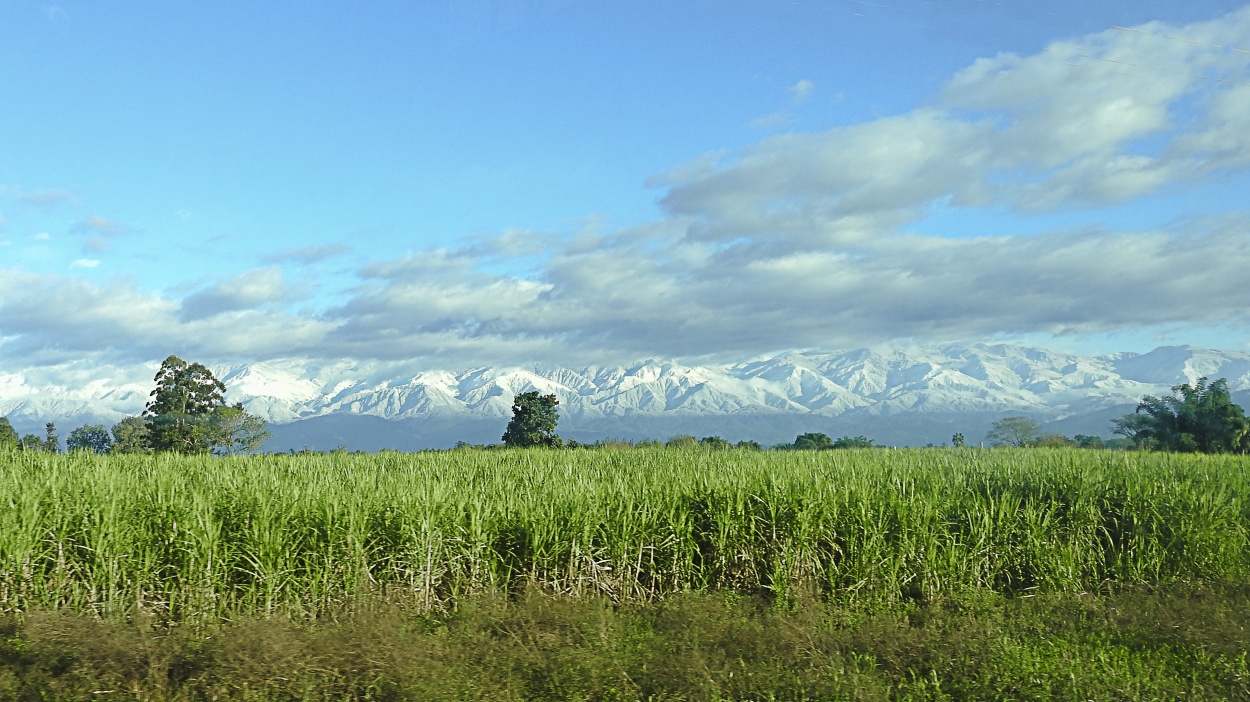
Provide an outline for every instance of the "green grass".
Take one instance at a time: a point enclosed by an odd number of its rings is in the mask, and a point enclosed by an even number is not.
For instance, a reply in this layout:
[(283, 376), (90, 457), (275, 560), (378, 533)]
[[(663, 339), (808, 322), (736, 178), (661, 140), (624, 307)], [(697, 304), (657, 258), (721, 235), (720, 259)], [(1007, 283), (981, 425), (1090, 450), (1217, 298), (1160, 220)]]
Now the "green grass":
[(69, 610), (115, 619), (146, 611), (163, 620), (209, 623), (239, 615), (312, 617), (368, 596), (423, 612), (449, 608), (471, 594), (514, 594), (531, 587), (554, 594), (604, 597), (613, 602), (648, 602), (683, 592), (734, 591), (782, 602), (811, 590), (830, 603), (891, 606), (989, 592), (1008, 595), (1096, 590), (1106, 584), (1156, 584), (1182, 580), (1236, 581), (1250, 573), (1250, 462), (1246, 458), (1065, 450), (950, 450), (765, 452), (654, 449), (613, 451), (460, 451), (409, 455), (218, 458), (58, 456), (28, 452), (0, 456), (0, 612)]
[(1244, 457), (1097, 452), (1066, 449), (762, 452), (658, 449), (580, 451), (461, 451), (419, 454), (276, 456), (243, 458), (109, 457), (0, 453), (0, 700), (673, 700), (1250, 699), (1250, 460)]
[(137, 608), (177, 620), (214, 619), (240, 612), (308, 616), (369, 595), (429, 611), (481, 592), (510, 593), (532, 586), (567, 595), (602, 595), (614, 601), (648, 601), (687, 591), (732, 590), (776, 598), (812, 588), (835, 602), (928, 601), (969, 592), (1070, 592), (1096, 590), (1103, 583), (1158, 583), (1179, 580), (1233, 580), (1250, 573), (1250, 462), (1244, 458), (1062, 450), (954, 450), (798, 452), (660, 451), (457, 451), (414, 455), (217, 458), (54, 456), (11, 452), (0, 463), (0, 611), (17, 612), (36, 607), (123, 616)]
[(568, 598), (530, 591), (513, 598), (485, 595), (466, 598), (456, 611), (419, 615), (385, 603), (307, 620), (244, 618), (203, 627), (155, 625), (149, 617), (114, 622), (71, 613), (37, 611), (0, 620), (0, 699), (9, 700), (689, 700), (1250, 700), (1250, 585), (1185, 583), (1159, 588), (1129, 588), (1097, 596), (1055, 593), (1012, 598), (988, 594), (951, 601), (907, 604), (873, 611), (801, 598), (784, 607), (762, 599), (726, 593), (686, 593), (654, 603), (616, 604), (602, 598)]

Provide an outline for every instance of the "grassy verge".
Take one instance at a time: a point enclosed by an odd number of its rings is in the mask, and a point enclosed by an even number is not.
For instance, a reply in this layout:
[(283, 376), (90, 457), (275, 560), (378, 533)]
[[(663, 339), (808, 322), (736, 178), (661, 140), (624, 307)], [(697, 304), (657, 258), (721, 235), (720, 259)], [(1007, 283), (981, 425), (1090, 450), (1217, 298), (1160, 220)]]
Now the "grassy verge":
[(785, 606), (724, 592), (682, 594), (655, 603), (614, 604), (604, 598), (553, 597), (532, 592), (510, 599), (484, 595), (467, 599), (452, 612), (419, 614), (383, 604), (308, 620), (241, 618), (209, 625), (160, 624), (140, 614), (119, 622), (63, 612), (34, 611), (0, 620), (0, 699), (305, 700), (958, 700), (971, 699), (1066, 700), (1250, 699), (1250, 584), (1175, 583), (1164, 588), (1132, 588), (1100, 595), (1051, 593), (1019, 598), (988, 594), (922, 604), (852, 607), (798, 599)]

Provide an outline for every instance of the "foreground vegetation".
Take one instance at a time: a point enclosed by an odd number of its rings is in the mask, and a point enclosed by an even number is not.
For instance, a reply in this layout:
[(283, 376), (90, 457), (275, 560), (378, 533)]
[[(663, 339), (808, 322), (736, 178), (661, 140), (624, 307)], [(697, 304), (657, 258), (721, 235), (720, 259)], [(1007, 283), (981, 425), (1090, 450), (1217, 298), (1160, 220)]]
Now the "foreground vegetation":
[(801, 598), (787, 606), (725, 593), (688, 593), (645, 605), (616, 605), (601, 598), (554, 598), (537, 592), (510, 599), (482, 596), (467, 599), (453, 612), (418, 615), (385, 604), (306, 621), (244, 617), (203, 628), (152, 626), (149, 620), (107, 621), (63, 613), (35, 612), (19, 620), (0, 617), (0, 699), (289, 700), (1035, 700), (1250, 700), (1250, 586), (1185, 583), (1161, 588), (1131, 588), (1102, 594), (1057, 593), (1011, 598), (991, 594), (888, 608), (852, 608)]
[(368, 594), (425, 610), (445, 608), (469, 593), (514, 593), (533, 585), (551, 593), (603, 595), (614, 601), (652, 600), (682, 591), (724, 589), (776, 598), (811, 587), (832, 601), (896, 603), (978, 591), (1004, 593), (1095, 590), (1103, 583), (1157, 583), (1180, 579), (1233, 579), (1250, 575), (1250, 462), (1244, 457), (1033, 449), (786, 452), (695, 450), (467, 451), (369, 456), (101, 456), (16, 452), (0, 462), (0, 611), (65, 608), (115, 617), (139, 607), (173, 620), (216, 620), (239, 612), (312, 616)]
[(212, 456), (0, 453), (0, 695), (0, 699), (83, 699), (82, 690), (139, 690), (149, 699), (514, 699), (897, 699), (998, 698), (996, 688), (1018, 699), (1246, 697), (1246, 576), (1250, 574), (1250, 460), (1243, 456), (1048, 449), (787, 451), (710, 450), (686, 449), (455, 451), (414, 454), (217, 457)]

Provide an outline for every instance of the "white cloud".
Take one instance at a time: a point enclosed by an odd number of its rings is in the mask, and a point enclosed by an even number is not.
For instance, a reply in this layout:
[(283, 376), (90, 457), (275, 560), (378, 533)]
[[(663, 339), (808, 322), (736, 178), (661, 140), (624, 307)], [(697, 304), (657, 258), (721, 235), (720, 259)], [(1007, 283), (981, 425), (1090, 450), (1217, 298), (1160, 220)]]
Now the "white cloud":
[(813, 81), (806, 79), (801, 79), (786, 89), (791, 95), (791, 106), (796, 107), (806, 103), (811, 97), (816, 87)]
[(783, 134), (741, 151), (736, 159), (698, 160), (698, 168), (672, 170), (664, 203), (674, 214), (700, 217), (706, 223), (691, 234), (702, 239), (730, 240), (761, 231), (802, 244), (839, 242), (863, 234), (862, 217), (870, 217), (874, 229), (887, 232), (938, 198), (950, 198), (955, 205), (1005, 204), (1022, 213), (1117, 204), (1173, 186), (1184, 186), (1210, 174), (1250, 164), (1250, 84), (1250, 53), (1225, 48), (1250, 45), (1250, 6), (1215, 20), (1177, 27), (1151, 22), (1144, 33), (1112, 29), (1074, 41), (1057, 42), (1031, 57), (1006, 54), (980, 59), (950, 78), (938, 103), (903, 114), (824, 132)]
[(794, 123), (793, 110), (808, 102), (815, 90), (815, 83), (807, 79), (802, 79), (785, 88), (790, 97), (788, 107), (751, 121), (751, 126), (762, 128)]
[(303, 265), (308, 265), (344, 255), (351, 249), (347, 246), (341, 243), (288, 249), (260, 257), (262, 261), (268, 263), (283, 263), (290, 262)]
[(234, 310), (202, 319), (184, 320), (179, 301), (120, 282), (101, 285), (78, 278), (35, 274), (18, 268), (0, 269), (0, 356), (20, 358), (33, 365), (61, 362), (68, 358), (146, 360), (163, 358), (173, 352), (199, 359), (253, 359), (304, 353), (315, 355), (312, 350), (320, 348), (329, 324), (275, 310)]
[(70, 264), (70, 268), (84, 268), (89, 269), (98, 267), (100, 263), (100, 260), (81, 258), (75, 260)]
[[(425, 251), (360, 267), (358, 284), (325, 313), (291, 313), (285, 306), (306, 293), (275, 268), (254, 269), (178, 300), (124, 285), (98, 286), (79, 279), (0, 271), (0, 349), (4, 354), (107, 349), (153, 359), (175, 350), (206, 359), (296, 356), (392, 359), (435, 358), (450, 365), (536, 360), (594, 362), (648, 356), (738, 355), (792, 347), (843, 348), (902, 338), (941, 341), (1005, 334), (1101, 334), (1161, 325), (1207, 325), (1250, 332), (1250, 211), (1131, 231), (1089, 225), (1031, 235), (952, 239), (925, 235), (925, 216), (934, 202), (969, 208), (1001, 206), (1024, 214), (1123, 202), (1250, 165), (1250, 91), (1232, 80), (1250, 73), (1250, 55), (1210, 48), (1250, 44), (1250, 7), (1215, 21), (1182, 27), (1148, 26), (1149, 31), (1201, 42), (1164, 42), (1149, 34), (1111, 30), (1028, 57), (1004, 55), (980, 60), (951, 78), (939, 102), (902, 114), (820, 132), (777, 135), (733, 155), (710, 153), (649, 180), (666, 190), (664, 219), (610, 232), (587, 230), (565, 238), (515, 230), (473, 240), (464, 249)], [(270, 262), (313, 262), (341, 252), (332, 245), (271, 254)], [(528, 276), (490, 274), (493, 264), (518, 257), (536, 262)]]
[(41, 241), (47, 241), (51, 239), (51, 235), (47, 232), (40, 232), (29, 237), (34, 240)]
[(212, 287), (195, 293), (182, 300), (180, 314), (183, 321), (193, 321), (215, 316), (223, 313), (254, 309), (268, 305), (292, 301), (303, 296), (303, 292), (285, 282), (280, 268), (262, 268), (250, 270)]

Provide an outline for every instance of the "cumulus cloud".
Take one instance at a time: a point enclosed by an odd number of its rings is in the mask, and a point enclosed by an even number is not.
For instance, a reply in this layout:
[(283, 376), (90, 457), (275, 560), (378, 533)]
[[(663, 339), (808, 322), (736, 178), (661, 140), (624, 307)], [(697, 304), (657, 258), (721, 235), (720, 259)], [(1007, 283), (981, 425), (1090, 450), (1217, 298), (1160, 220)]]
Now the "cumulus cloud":
[(291, 301), (302, 296), (301, 291), (285, 282), (280, 268), (263, 268), (248, 271), (209, 288), (190, 295), (182, 300), (179, 317), (184, 321), (200, 320), (229, 312), (248, 310)]
[(164, 295), (138, 289), (131, 283), (117, 282), (101, 285), (80, 278), (36, 274), (19, 269), (0, 269), (0, 356), (19, 360), (25, 365), (41, 365), (73, 359), (114, 359), (125, 361), (160, 359), (175, 352), (199, 359), (253, 359), (289, 355), (315, 355), (329, 325), (314, 319), (302, 318), (277, 310), (255, 309), (234, 311), (201, 319), (183, 319), (179, 300)]
[[(1009, 334), (1098, 334), (1153, 326), (1191, 324), (1250, 330), (1250, 210), (1125, 231), (1093, 225), (1033, 234), (948, 238), (924, 233), (933, 203), (966, 208), (1004, 208), (1018, 215), (1119, 203), (1250, 166), (1250, 89), (1238, 84), (1250, 71), (1250, 54), (1219, 48), (1250, 45), (1250, 7), (1211, 22), (1175, 27), (1153, 24), (1134, 31), (1110, 30), (1030, 56), (999, 55), (978, 61), (953, 76), (936, 102), (905, 113), (821, 132), (777, 135), (736, 153), (711, 153), (654, 177), (667, 214), (652, 223), (604, 232), (590, 229), (561, 237), (517, 230), (478, 238), (459, 250), (438, 249), (363, 265), (341, 302), (321, 312), (290, 312), (285, 307), (303, 293), (275, 267), (252, 270), (178, 300), (118, 284), (103, 288), (78, 279), (0, 273), (0, 352), (110, 348), (156, 359), (173, 347), (212, 358), (290, 356), (414, 359), (445, 366), (521, 361), (602, 362), (647, 356), (686, 357), (751, 354), (788, 347), (843, 348), (903, 338), (941, 341)], [(269, 262), (313, 262), (342, 252), (315, 247), (272, 254)], [(525, 275), (491, 273), (499, 260), (534, 261)]]
[(865, 216), (874, 231), (890, 231), (890, 224), (912, 219), (937, 198), (950, 198), (955, 205), (1004, 204), (1023, 214), (1115, 204), (1250, 163), (1250, 52), (1229, 47), (1250, 46), (1249, 7), (1214, 20), (1176, 27), (1154, 22), (1136, 30), (1112, 29), (1074, 41), (1058, 41), (1034, 56), (1003, 54), (978, 60), (948, 80), (939, 102), (907, 113), (819, 133), (786, 134), (768, 139), (708, 168), (706, 159), (692, 172), (671, 178), (664, 203), (674, 214), (697, 214), (707, 222), (691, 236), (723, 240), (763, 231), (809, 244), (829, 244), (862, 234)]
[(80, 258), (75, 260), (70, 264), (70, 268), (85, 268), (87, 269), (99, 267), (100, 262), (99, 260), (93, 259)]

